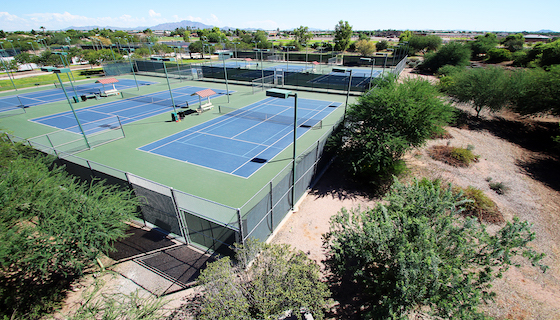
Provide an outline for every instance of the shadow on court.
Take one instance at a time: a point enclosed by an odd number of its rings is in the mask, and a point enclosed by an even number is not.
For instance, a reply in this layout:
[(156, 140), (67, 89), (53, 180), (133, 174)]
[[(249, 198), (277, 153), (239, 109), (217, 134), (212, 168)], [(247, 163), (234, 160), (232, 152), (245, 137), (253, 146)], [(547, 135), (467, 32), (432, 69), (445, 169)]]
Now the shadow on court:
[(126, 278), (155, 295), (162, 296), (188, 288), (194, 285), (197, 278), (208, 263), (216, 260), (216, 258), (191, 246), (176, 242), (168, 238), (163, 234), (155, 230), (147, 230), (131, 226), (127, 231), (128, 237), (114, 244), (116, 251), (110, 253), (109, 257), (116, 261), (114, 269)]

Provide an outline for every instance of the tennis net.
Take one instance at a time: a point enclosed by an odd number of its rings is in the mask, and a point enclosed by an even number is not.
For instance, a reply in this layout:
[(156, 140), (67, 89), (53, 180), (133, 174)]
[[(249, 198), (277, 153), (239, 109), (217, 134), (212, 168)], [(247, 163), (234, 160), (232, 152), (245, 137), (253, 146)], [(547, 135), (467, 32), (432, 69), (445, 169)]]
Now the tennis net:
[(169, 98), (164, 98), (156, 97), (145, 95), (139, 95), (133, 94), (129, 92), (122, 92), (121, 96), (124, 99), (130, 100), (136, 102), (140, 102), (153, 104), (160, 105), (168, 107), (172, 107), (172, 100)]
[(266, 90), (266, 89), (274, 87), (275, 83), (275, 75), (269, 75), (271, 76), (266, 76), (262, 78), (259, 78), (252, 80), (252, 91), (253, 95), (256, 92)]
[[(101, 92), (100, 88), (93, 88), (86, 86), (73, 86), (68, 83), (64, 85), (64, 89), (66, 89), (66, 91), (73, 91), (73, 87), (76, 91), (76, 92), (92, 94)], [(55, 88), (62, 89), (62, 86), (58, 83), (54, 83), (55, 87)]]
[[(286, 125), (293, 125), (293, 117), (267, 113), (249, 110), (240, 109), (236, 109), (231, 107), (223, 106), (219, 106), (219, 113), (228, 116), (249, 119), (259, 121), (264, 121)], [(308, 128), (315, 129), (322, 129), (322, 120), (313, 119), (309, 118), (298, 118), (298, 127)]]

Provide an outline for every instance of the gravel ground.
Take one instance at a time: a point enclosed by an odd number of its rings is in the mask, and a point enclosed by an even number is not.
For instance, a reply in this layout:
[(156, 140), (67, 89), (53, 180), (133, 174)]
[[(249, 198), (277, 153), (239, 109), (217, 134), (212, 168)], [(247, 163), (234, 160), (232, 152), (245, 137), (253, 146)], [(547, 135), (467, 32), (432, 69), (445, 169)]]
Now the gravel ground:
[[(551, 186), (536, 179), (529, 175), (521, 164), (529, 164), (537, 160), (547, 158), (542, 153), (534, 151), (530, 143), (525, 145), (511, 142), (515, 140), (488, 130), (451, 127), (447, 129), (453, 138), (442, 140), (432, 140), (424, 147), (410, 152), (405, 159), (410, 170), (409, 177), (422, 177), (439, 178), (463, 187), (473, 186), (482, 190), (496, 203), (507, 221), (511, 221), (515, 216), (532, 223), (536, 238), (532, 243), (535, 250), (547, 254), (543, 262), (550, 267), (545, 274), (523, 262), (521, 268), (513, 267), (505, 273), (504, 277), (495, 281), (493, 289), (497, 294), (496, 302), (481, 306), (487, 315), (502, 319), (560, 319), (560, 231), (560, 190), (557, 183)], [(322, 247), (322, 235), (328, 231), (328, 222), (330, 217), (338, 212), (341, 207), (351, 208), (361, 206), (373, 206), (376, 201), (355, 190), (349, 182), (344, 180), (336, 168), (330, 168), (274, 238), (272, 243), (286, 243), (307, 253), (309, 257), (321, 264), (325, 257), (325, 253)], [(446, 144), (459, 147), (475, 146), (473, 152), (480, 156), (480, 161), (466, 168), (457, 168), (432, 159), (427, 154), (426, 150), (431, 146)], [(488, 178), (492, 178), (492, 182), (502, 182), (509, 188), (505, 194), (499, 195), (489, 188)], [(545, 175), (558, 176), (560, 169), (557, 162), (552, 161), (555, 167), (545, 169)], [(484, 119), (491, 121), (495, 119), (494, 115), (483, 114)], [(515, 116), (508, 114), (499, 114), (495, 116), (510, 118)], [(490, 225), (487, 229), (491, 232), (499, 227)], [(469, 108), (459, 107), (469, 112)], [(558, 121), (558, 119), (548, 119), (548, 121)]]

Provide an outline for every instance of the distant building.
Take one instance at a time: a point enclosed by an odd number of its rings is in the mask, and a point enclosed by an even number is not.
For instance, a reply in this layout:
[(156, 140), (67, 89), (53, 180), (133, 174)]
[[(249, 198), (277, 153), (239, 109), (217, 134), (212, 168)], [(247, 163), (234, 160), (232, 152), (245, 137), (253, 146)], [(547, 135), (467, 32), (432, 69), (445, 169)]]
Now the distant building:
[(526, 35), (524, 36), (526, 44), (527, 43), (546, 42), (550, 41), (552, 38), (553, 37), (542, 35), (537, 35), (533, 34), (531, 35)]

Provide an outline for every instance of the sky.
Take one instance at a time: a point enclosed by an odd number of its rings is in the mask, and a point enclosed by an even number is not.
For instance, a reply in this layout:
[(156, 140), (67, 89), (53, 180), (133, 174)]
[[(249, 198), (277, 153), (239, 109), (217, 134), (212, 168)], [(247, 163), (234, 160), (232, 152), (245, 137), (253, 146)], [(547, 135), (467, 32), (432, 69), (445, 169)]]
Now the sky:
[(61, 30), (70, 27), (92, 26), (128, 28), (151, 27), (161, 23), (178, 22), (185, 19), (219, 27), (246, 28), (258, 28), (266, 30), (285, 30), (306, 26), (312, 29), (333, 30), (339, 20), (348, 21), (354, 30), (458, 30), (481, 31), (537, 31), (545, 29), (560, 32), (560, 0), (536, 0), (530, 1), (506, 0), (476, 0), (466, 1), (444, 0), (359, 1), (351, 0), (284, 0), (280, 1), (216, 0), (205, 1), (183, 0), (151, 1), (141, 0), (130, 1), (106, 0), (85, 1), (65, 0), (50, 1), (40, 0), (28, 0), (21, 3), (13, 0), (4, 0), (0, 8), (0, 30), (9, 31), (28, 31), (44, 27), (48, 30)]

